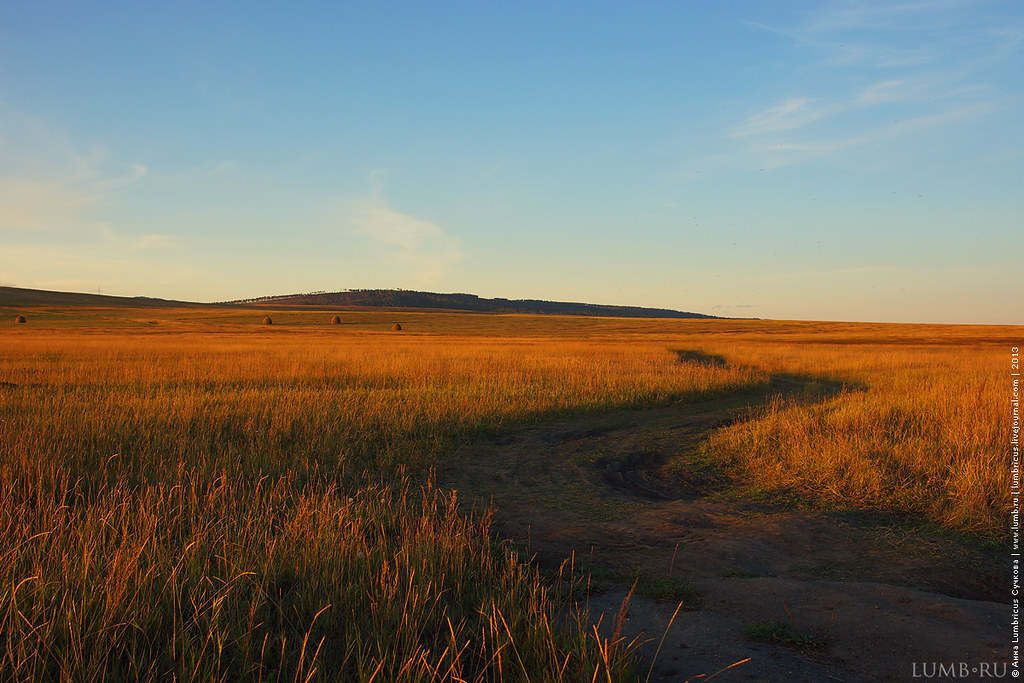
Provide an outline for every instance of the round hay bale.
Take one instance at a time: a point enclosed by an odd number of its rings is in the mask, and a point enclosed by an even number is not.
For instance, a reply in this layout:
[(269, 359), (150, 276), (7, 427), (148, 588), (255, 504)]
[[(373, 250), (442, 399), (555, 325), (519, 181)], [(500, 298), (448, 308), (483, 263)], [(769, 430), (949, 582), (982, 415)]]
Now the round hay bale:
[(339, 316), (337, 315), (336, 315), (331, 318), (330, 324), (335, 325), (341, 324), (341, 320)]
[(271, 317), (268, 316), (263, 319), (263, 324), (266, 325), (274, 325), (273, 321)]
[(26, 324), (27, 322), (26, 318), (22, 315), (18, 315), (14, 320), (15, 324)]
[(392, 328), (393, 331), (401, 331), (402, 327), (400, 323), (395, 323)]

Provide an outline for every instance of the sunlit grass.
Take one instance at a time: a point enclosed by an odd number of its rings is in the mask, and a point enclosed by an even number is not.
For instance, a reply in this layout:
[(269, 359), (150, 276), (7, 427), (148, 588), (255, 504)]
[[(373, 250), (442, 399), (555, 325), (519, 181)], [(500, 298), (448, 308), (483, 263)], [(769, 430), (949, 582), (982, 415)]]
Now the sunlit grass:
[(686, 368), (658, 344), (619, 344), (527, 339), (513, 341), (359, 337), (332, 339), (271, 335), (142, 335), (111, 333), (9, 336), (0, 347), (0, 375), (7, 384), (0, 394), (0, 637), (4, 668), (20, 680), (62, 679), (293, 680), (589, 680), (596, 672), (620, 680), (631, 661), (587, 630), (581, 614), (566, 624), (554, 619), (554, 600), (531, 567), (490, 537), (486, 515), (459, 510), (455, 497), (413, 483), (447, 450), (468, 439), (543, 415), (670, 402), (763, 385), (764, 375), (750, 369)]
[(629, 679), (629, 654), (595, 638), (580, 613), (566, 621), (555, 616), (560, 599), (512, 550), (490, 537), (487, 513), (461, 509), (456, 498), (428, 485), (428, 469), (461, 444), (554, 415), (694, 402), (728, 394), (759, 405), (779, 377), (795, 378), (809, 389), (751, 410), (750, 418), (712, 434), (697, 456), (733, 474), (751, 494), (798, 496), (824, 506), (905, 511), (950, 529), (1000, 538), (1009, 504), (1008, 419), (1002, 382), (1003, 343), (1020, 329), (720, 321), (649, 321), (416, 313), (345, 312), (336, 326), (323, 311), (273, 311), (274, 327), (263, 327), (261, 311), (121, 311), (123, 328), (107, 328), (117, 309), (90, 312), (34, 311), (25, 325), (9, 325), (0, 336), (0, 666), (16, 680), (273, 680), (480, 681)]
[(705, 456), (742, 472), (743, 479), (752, 488), (768, 491), (794, 493), (829, 507), (880, 509), (915, 512), (939, 526), (996, 537), (1005, 535), (1010, 491), (1010, 461), (1006, 444), (1010, 428), (1004, 368), (1008, 347), (976, 346), (787, 345), (766, 343), (721, 349), (725, 356), (751, 363), (770, 372), (797, 373), (844, 382), (849, 388), (835, 397), (809, 405), (799, 400), (772, 402), (766, 410), (755, 412), (754, 418), (719, 433), (705, 446)]

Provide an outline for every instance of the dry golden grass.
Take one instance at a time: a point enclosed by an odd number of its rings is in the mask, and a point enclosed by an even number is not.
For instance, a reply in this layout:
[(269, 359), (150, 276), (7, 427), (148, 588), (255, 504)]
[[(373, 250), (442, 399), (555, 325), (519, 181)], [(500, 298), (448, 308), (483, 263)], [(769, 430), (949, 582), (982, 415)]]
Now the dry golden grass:
[(401, 472), (421, 472), (456, 443), (515, 422), (562, 411), (654, 403), (731, 391), (763, 379), (755, 370), (683, 368), (664, 346), (527, 339), (512, 341), (349, 336), (90, 333), (15, 335), (0, 341), (0, 375), (8, 384), (0, 395), (0, 636), (4, 667), (18, 680), (65, 679), (337, 679), (393, 681), (452, 680), (574, 680), (623, 675), (629, 662), (582, 626), (554, 627), (555, 601), (529, 566), (489, 538), (486, 517), (458, 511), (455, 499), (411, 484)]
[[(456, 500), (423, 483), (426, 470), (460, 443), (554, 414), (694, 401), (734, 393), (764, 394), (772, 376), (799, 375), (805, 383), (845, 382), (849, 390), (825, 400), (780, 402), (713, 436), (700, 456), (743, 474), (755, 490), (795, 493), (823, 504), (909, 511), (952, 529), (997, 536), (1008, 505), (1007, 418), (1001, 366), (1008, 339), (1021, 338), (1021, 329), (715, 321), (651, 321), (402, 313), (416, 333), (384, 333), (391, 313), (351, 312), (344, 336), (324, 329), (322, 312), (273, 311), (274, 327), (261, 326), (251, 310), (135, 310), (32, 310), (33, 326), (6, 326), (0, 342), (0, 667), (16, 680), (324, 680), (405, 681), (620, 680), (629, 675), (629, 659), (576, 624), (555, 624), (556, 599), (528, 565), (488, 536), (487, 516), (458, 509)], [(681, 361), (675, 351), (697, 351), (726, 358), (726, 366)]]
[(1008, 530), (1005, 520), (1009, 509), (1010, 463), (1006, 445), (1011, 426), (1008, 407), (1008, 345), (938, 346), (858, 344), (854, 345), (747, 343), (715, 348), (729, 359), (751, 364), (770, 373), (787, 373), (842, 382), (849, 388), (834, 398), (812, 405), (778, 400), (754, 419), (719, 433), (704, 450), (711, 458), (742, 469), (744, 477), (756, 488), (794, 493), (829, 506), (912, 511), (941, 526), (998, 537)]

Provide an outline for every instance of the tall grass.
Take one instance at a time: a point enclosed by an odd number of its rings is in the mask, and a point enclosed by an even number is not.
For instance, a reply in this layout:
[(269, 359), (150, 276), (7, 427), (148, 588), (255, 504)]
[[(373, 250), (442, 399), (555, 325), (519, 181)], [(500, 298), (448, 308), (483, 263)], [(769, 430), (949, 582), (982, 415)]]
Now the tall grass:
[[(577, 624), (575, 632), (558, 630), (553, 610), (555, 604), (532, 570), (507, 549), (487, 542), (487, 518), (459, 513), (455, 499), (430, 490), (422, 496), (391, 484), (361, 491), (349, 499), (332, 487), (297, 486), (288, 478), (241, 483), (222, 476), (206, 483), (194, 474), (172, 486), (156, 485), (133, 491), (106, 488), (96, 493), (92, 505), (49, 505), (28, 524), (17, 506), (5, 507), (5, 583), (1, 596), (3, 668), (18, 680), (156, 680), (367, 680), (396, 681), (447, 680), (579, 680), (598, 670), (618, 677), (629, 663), (603, 660), (596, 645)], [(5, 483), (0, 493), (5, 504), (33, 498)], [(67, 481), (51, 492), (74, 503), (75, 487)]]
[(557, 412), (642, 405), (739, 390), (764, 383), (764, 375), (749, 369), (686, 368), (660, 345), (533, 340), (475, 341), (368, 336), (328, 340), (263, 332), (257, 335), (25, 334), (0, 340), (0, 501), (0, 666), (15, 680), (244, 680), (483, 681), (623, 679), (630, 659), (585, 629), (581, 615), (565, 624), (555, 618), (556, 600), (528, 564), (489, 537), (487, 515), (459, 509), (456, 499), (419, 483), (433, 460), (458, 442), (514, 422)]
[[(1009, 505), (1009, 468), (1003, 445), (1009, 432), (999, 348), (970, 342), (971, 329), (956, 329), (956, 343), (907, 344), (927, 335), (919, 330), (866, 329), (860, 334), (898, 336), (901, 343), (855, 343), (856, 325), (829, 332), (843, 344), (816, 342), (809, 326), (766, 323), (770, 335), (758, 340), (756, 323), (702, 321), (699, 326), (614, 322), (626, 332), (571, 341), (561, 336), (569, 323), (558, 318), (544, 335), (436, 337), (358, 332), (332, 335), (280, 325), (242, 329), (197, 326), (183, 332), (10, 329), (0, 340), (0, 671), (13, 680), (328, 680), (409, 681), (625, 680), (632, 675), (628, 655), (584, 628), (584, 614), (567, 621), (555, 617), (559, 598), (508, 548), (490, 538), (486, 513), (464, 509), (424, 479), (431, 465), (461, 443), (532, 420), (563, 413), (646, 406), (770, 389), (770, 376), (798, 376), (808, 384), (845, 383), (844, 393), (777, 400), (744, 421), (716, 432), (703, 448), (702, 456), (741, 474), (752, 490), (796, 492), (825, 506), (909, 510), (946, 527), (998, 537)], [(681, 362), (675, 348), (723, 357), (728, 364)]]
[(797, 345), (765, 343), (717, 348), (724, 355), (774, 373), (790, 373), (847, 383), (848, 390), (822, 402), (809, 404), (801, 400), (778, 400), (749, 420), (717, 434), (705, 447), (704, 456), (741, 471), (752, 488), (797, 493), (827, 507), (898, 510), (920, 514), (939, 526), (998, 538), (1006, 534), (1010, 489), (1010, 461), (1006, 444), (1010, 430), (1005, 381), (1006, 349), (988, 346)]

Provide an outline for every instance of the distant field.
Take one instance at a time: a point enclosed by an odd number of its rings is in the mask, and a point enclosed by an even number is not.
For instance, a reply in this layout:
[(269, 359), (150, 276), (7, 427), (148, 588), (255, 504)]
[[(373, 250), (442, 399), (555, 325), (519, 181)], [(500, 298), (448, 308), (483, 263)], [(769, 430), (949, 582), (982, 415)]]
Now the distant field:
[(715, 320), (649, 320), (401, 311), (56, 306), (6, 300), (0, 308), (0, 633), (3, 666), (19, 680), (89, 679), (106, 670), (123, 679), (252, 680), (555, 680), (628, 679), (630, 661), (592, 633), (557, 620), (558, 594), (509, 548), (490, 539), (486, 514), (461, 509), (455, 498), (428, 485), (429, 468), (460, 444), (555, 415), (683, 403), (765, 390), (774, 375), (846, 386), (824, 402), (777, 401), (748, 420), (717, 432), (693, 457), (745, 479), (748, 495), (793, 499), (820, 506), (904, 511), (936, 526), (999, 543), (1008, 509), (1008, 415), (1004, 385), (1008, 347), (1024, 339), (1022, 327), (918, 326)]
[[(480, 313), (407, 309), (381, 310), (304, 307), (286, 308), (198, 305), (187, 307), (172, 305), (129, 306), (130, 298), (111, 306), (54, 306), (0, 298), (0, 329), (19, 315), (27, 316), (30, 329), (80, 328), (84, 331), (102, 332), (110, 328), (159, 332), (271, 332), (279, 334), (317, 330), (329, 335), (342, 331), (389, 332), (394, 322), (401, 322), (406, 334), (493, 336), (565, 336), (570, 338), (617, 337), (673, 340), (677, 338), (731, 341), (782, 341), (848, 344), (1000, 345), (1019, 341), (1021, 326), (947, 325), (903, 325), (897, 324), (788, 321), (676, 319), (632, 319), (573, 316)], [(341, 314), (341, 326), (328, 326), (332, 315)], [(267, 315), (275, 322), (270, 330), (260, 324)]]

